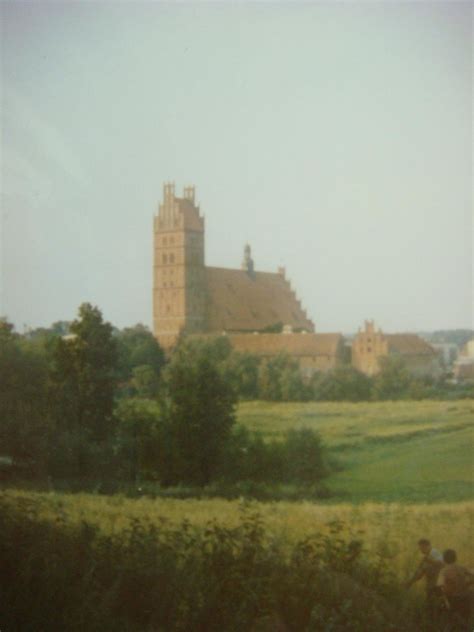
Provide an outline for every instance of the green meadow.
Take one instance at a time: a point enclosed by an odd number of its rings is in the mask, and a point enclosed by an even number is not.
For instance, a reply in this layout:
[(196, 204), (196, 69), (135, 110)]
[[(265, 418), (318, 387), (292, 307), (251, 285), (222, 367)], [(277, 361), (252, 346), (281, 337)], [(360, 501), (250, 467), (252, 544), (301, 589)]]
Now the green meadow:
[(288, 430), (306, 427), (319, 432), (337, 469), (326, 482), (335, 499), (353, 502), (369, 501), (384, 502), (452, 502), (472, 499), (474, 488), (474, 459), (473, 455), (474, 423), (474, 400), (459, 400), (455, 402), (430, 401), (409, 401), (362, 403), (286, 403), (244, 402), (238, 407), (237, 421), (252, 431), (261, 433), (265, 440), (281, 440)]

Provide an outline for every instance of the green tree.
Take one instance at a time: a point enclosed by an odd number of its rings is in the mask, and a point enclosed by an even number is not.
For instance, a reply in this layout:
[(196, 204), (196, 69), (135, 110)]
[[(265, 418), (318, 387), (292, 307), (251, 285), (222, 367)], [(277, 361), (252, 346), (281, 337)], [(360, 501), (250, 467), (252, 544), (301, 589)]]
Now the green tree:
[(238, 395), (245, 399), (258, 399), (258, 378), (260, 361), (259, 357), (248, 353), (233, 352), (228, 358), (225, 365), (225, 371), (232, 383)]
[(146, 365), (150, 367), (158, 378), (165, 363), (165, 356), (163, 351), (158, 342), (148, 328), (140, 323), (132, 327), (129, 327), (117, 332), (115, 337), (118, 347), (118, 355), (119, 377), (121, 381), (128, 381), (132, 378), (133, 370), (137, 367)]
[(116, 416), (118, 421), (116, 449), (121, 471), (130, 479), (136, 482), (140, 480), (155, 480), (159, 478), (161, 473), (163, 457), (162, 451), (163, 437), (163, 427), (160, 407), (156, 402), (137, 399), (127, 399), (120, 401), (116, 409)]
[(371, 399), (372, 382), (371, 378), (352, 367), (348, 366), (341, 366), (329, 372), (317, 374), (313, 377), (312, 384), (315, 399), (322, 401), (367, 401)]
[(209, 341), (184, 340), (175, 351), (169, 364), (164, 371), (164, 381), (166, 412), (165, 417), (165, 431), (167, 443), (167, 483), (183, 482), (202, 485), (206, 484), (216, 476), (222, 452), (229, 439), (234, 421), (234, 409), (236, 401), (236, 394), (229, 380), (225, 377), (223, 367), (215, 360), (222, 357), (222, 343), (221, 338)]
[(326, 457), (326, 451), (318, 434), (312, 430), (305, 428), (288, 432), (283, 441), (275, 441), (265, 442), (260, 434), (250, 434), (246, 428), (237, 425), (223, 455), (220, 472), (225, 480), (234, 482), (250, 481), (256, 483), (278, 484), (283, 483), (295, 483), (301, 485), (313, 484), (318, 482), (329, 473)]
[(307, 398), (307, 390), (301, 377), (298, 362), (285, 353), (279, 353), (279, 354), (262, 362), (259, 369), (259, 377), (258, 384), (260, 397), (265, 400), (276, 401), (295, 401)]
[(49, 428), (48, 399), (48, 363), (46, 353), (37, 346), (31, 345), (14, 332), (13, 326), (5, 320), (0, 320), (0, 443), (2, 452), (12, 457), (17, 464), (27, 465), (37, 472), (44, 467), (47, 439)]
[(407, 396), (411, 382), (411, 376), (405, 365), (403, 359), (395, 355), (393, 356), (386, 356), (379, 359), (380, 370), (374, 380), (373, 393), (375, 399), (384, 400), (394, 400), (401, 399)]
[(304, 381), (297, 361), (291, 361), (282, 371), (280, 378), (281, 390), (281, 397), (282, 401), (307, 401), (311, 398), (312, 392), (308, 385)]
[(141, 398), (152, 399), (157, 398), (159, 387), (159, 377), (153, 367), (147, 364), (143, 365), (139, 365), (133, 368), (132, 373), (132, 378), (130, 383), (137, 397)]
[(197, 351), (200, 349), (204, 355), (206, 355), (211, 362), (222, 369), (224, 367), (224, 363), (228, 361), (232, 353), (232, 347), (228, 337), (224, 335), (225, 336), (215, 336), (208, 338), (198, 338), (191, 341), (189, 348)]
[(0, 344), (2, 345), (1, 349), (3, 350), (7, 348), (7, 345), (11, 345), (15, 341), (19, 339), (19, 335), (15, 332), (13, 324), (7, 321), (3, 316), (0, 320)]
[(79, 317), (70, 325), (70, 335), (56, 340), (53, 355), (52, 384), (55, 425), (58, 436), (56, 455), (65, 449), (74, 460), (77, 468), (77, 474), (82, 475), (88, 468), (93, 466), (90, 455), (107, 443), (113, 433), (113, 417), (114, 395), (117, 378), (117, 346), (112, 334), (112, 325), (103, 321), (100, 309), (84, 302), (79, 309)]

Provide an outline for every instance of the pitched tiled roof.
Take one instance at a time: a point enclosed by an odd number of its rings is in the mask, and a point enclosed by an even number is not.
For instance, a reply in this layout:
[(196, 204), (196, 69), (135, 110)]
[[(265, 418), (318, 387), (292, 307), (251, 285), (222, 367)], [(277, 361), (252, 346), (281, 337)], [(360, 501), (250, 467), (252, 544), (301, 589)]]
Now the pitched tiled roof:
[(265, 333), (261, 334), (229, 334), (228, 337), (235, 351), (249, 353), (257, 355), (275, 355), (285, 352), (292, 356), (338, 356), (341, 347), (343, 339), (341, 334), (334, 333), (320, 334), (303, 333), (285, 334), (278, 334)]
[(416, 334), (385, 334), (385, 338), (388, 340), (388, 351), (405, 355), (436, 355), (436, 350), (428, 343)]
[(290, 325), (294, 328), (303, 328), (314, 332), (314, 325), (307, 317), (289, 284), (283, 275), (276, 273), (256, 272), (250, 275), (248, 271), (210, 267), (206, 267), (206, 272), (208, 296), (208, 331), (257, 331), (276, 324)]

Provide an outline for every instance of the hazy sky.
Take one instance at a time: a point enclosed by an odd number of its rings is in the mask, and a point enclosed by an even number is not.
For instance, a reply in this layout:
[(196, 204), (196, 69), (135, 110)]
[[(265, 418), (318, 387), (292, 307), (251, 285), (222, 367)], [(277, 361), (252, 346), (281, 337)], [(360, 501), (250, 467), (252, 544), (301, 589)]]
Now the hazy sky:
[(369, 316), (388, 332), (472, 326), (472, 3), (447, 2), (219, 4), (2, 2), (0, 9), (2, 18), (1, 311), (21, 329), (74, 318), (81, 301), (99, 305), (106, 319), (121, 327), (139, 322), (151, 324), (152, 255), (152, 221), (166, 180), (175, 180), (179, 193), (185, 184), (196, 184), (197, 198), (206, 217), (206, 264), (239, 268), (245, 242), (250, 242), (257, 269), (274, 271), (282, 264), (319, 331), (352, 332)]

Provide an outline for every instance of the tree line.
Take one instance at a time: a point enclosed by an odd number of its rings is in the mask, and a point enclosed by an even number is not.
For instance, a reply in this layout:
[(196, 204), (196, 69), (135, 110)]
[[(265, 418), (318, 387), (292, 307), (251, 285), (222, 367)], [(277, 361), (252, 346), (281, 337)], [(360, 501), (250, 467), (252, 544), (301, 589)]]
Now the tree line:
[(235, 424), (235, 413), (239, 382), (245, 387), (249, 377), (235, 370), (233, 358), (226, 340), (183, 340), (168, 361), (153, 335), (142, 325), (118, 331), (103, 319), (100, 309), (89, 304), (82, 304), (76, 320), (20, 335), (4, 320), (0, 322), (0, 438), (3, 460), (13, 458), (16, 473), (56, 480), (153, 481), (165, 487), (180, 485), (204, 486), (218, 480), (233, 484), (244, 481), (259, 483), (315, 483), (329, 472), (319, 435), (308, 430), (290, 432), (282, 443), (268, 443)]
[(207, 339), (183, 339), (168, 360), (151, 332), (142, 325), (118, 330), (104, 320), (98, 308), (86, 303), (79, 307), (78, 317), (71, 323), (61, 322), (20, 335), (7, 320), (0, 320), (0, 457), (13, 459), (18, 473), (56, 479), (154, 481), (164, 486), (189, 485), (205, 486), (218, 480), (233, 484), (245, 481), (261, 484), (290, 483), (309, 486), (323, 479), (331, 469), (318, 433), (306, 429), (290, 432), (281, 442), (267, 442), (236, 424), (235, 407), (239, 398), (278, 401), (360, 401), (440, 396), (443, 386), (438, 382), (413, 378), (398, 358), (383, 359), (380, 373), (372, 379), (346, 365), (327, 373), (317, 373), (309, 381), (302, 378), (297, 361), (284, 354), (264, 360), (252, 355), (233, 352), (226, 336)]

